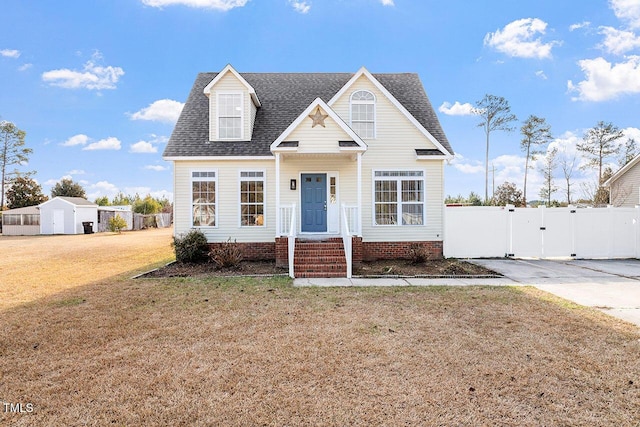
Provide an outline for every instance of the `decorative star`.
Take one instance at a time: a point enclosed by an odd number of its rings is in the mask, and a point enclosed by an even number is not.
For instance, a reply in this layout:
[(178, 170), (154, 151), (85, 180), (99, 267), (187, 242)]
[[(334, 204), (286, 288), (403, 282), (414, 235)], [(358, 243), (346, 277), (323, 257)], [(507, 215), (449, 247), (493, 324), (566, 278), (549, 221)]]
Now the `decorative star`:
[(318, 106), (314, 114), (307, 116), (313, 120), (312, 127), (312, 128), (316, 126), (317, 125), (321, 125), (322, 127), (326, 127), (324, 121), (328, 116), (328, 115), (322, 113), (319, 106)]

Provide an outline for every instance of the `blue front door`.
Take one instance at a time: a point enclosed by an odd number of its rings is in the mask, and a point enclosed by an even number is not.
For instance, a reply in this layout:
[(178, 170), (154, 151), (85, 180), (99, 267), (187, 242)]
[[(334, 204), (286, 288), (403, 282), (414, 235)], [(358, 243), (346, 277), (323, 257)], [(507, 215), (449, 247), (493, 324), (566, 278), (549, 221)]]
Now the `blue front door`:
[(302, 215), (301, 222), (301, 232), (327, 232), (327, 185), (326, 174), (302, 174), (301, 179), (301, 211)]

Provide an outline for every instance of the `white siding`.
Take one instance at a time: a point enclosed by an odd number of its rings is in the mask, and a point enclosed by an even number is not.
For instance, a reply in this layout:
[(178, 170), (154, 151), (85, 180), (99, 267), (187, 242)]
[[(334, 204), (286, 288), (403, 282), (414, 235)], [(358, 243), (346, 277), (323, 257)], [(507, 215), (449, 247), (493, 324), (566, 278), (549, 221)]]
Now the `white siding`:
[(97, 232), (98, 224), (97, 207), (83, 206), (76, 206), (75, 211), (75, 234), (84, 234), (84, 228), (82, 222), (93, 222), (92, 228), (93, 232)]
[(82, 234), (84, 231), (82, 224), (83, 221), (94, 221), (93, 229), (95, 233), (97, 229), (97, 206), (77, 206), (60, 199), (54, 198), (40, 206), (40, 226), (41, 234), (54, 234), (54, 228), (53, 223), (55, 210), (62, 210), (64, 213), (64, 221), (63, 234)]
[(623, 174), (622, 176), (612, 183), (610, 192), (611, 198), (610, 203), (617, 207), (633, 207), (636, 205), (640, 205), (640, 163), (637, 163)]
[[(332, 175), (337, 177), (337, 195), (336, 206), (327, 206), (331, 213), (337, 208), (337, 224), (340, 224), (341, 217), (340, 207), (343, 203), (347, 205), (357, 205), (357, 162), (350, 157), (344, 156), (311, 156), (307, 157), (289, 157), (280, 163), (280, 196), (282, 205), (290, 205), (295, 203), (297, 216), (298, 232), (300, 232), (300, 210), (301, 202), (300, 197), (301, 185), (301, 173), (326, 173), (328, 177), (327, 187), (329, 185), (329, 179)], [(289, 190), (290, 179), (297, 179), (297, 190)], [(330, 223), (332, 218), (328, 218)]]
[[(371, 91), (376, 97), (376, 139), (365, 139), (369, 149), (362, 157), (362, 201), (363, 205), (362, 226), (364, 241), (433, 241), (442, 240), (444, 188), (443, 160), (417, 160), (415, 149), (437, 148), (363, 75), (331, 107), (348, 123), (350, 123), (350, 110), (349, 99), (352, 93), (361, 89)], [(374, 226), (372, 214), (373, 203), (372, 176), (374, 170), (425, 170), (425, 187), (426, 209), (424, 226)]]
[(228, 92), (242, 92), (243, 96), (243, 136), (242, 140), (251, 140), (254, 121), (256, 113), (256, 108), (245, 85), (231, 73), (227, 73), (211, 88), (211, 92), (209, 98), (209, 122), (210, 120), (209, 137), (211, 141), (217, 140), (217, 93)]
[[(179, 235), (188, 232), (192, 228), (191, 171), (217, 169), (217, 204), (216, 209), (218, 222), (216, 227), (199, 227), (211, 242), (225, 241), (230, 238), (239, 242), (270, 242), (274, 240), (276, 232), (275, 213), (275, 160), (257, 161), (234, 161), (174, 161), (174, 234)], [(240, 227), (240, 213), (239, 172), (252, 170), (260, 170), (265, 172), (265, 211), (264, 226)]]
[(300, 124), (287, 138), (288, 141), (299, 141), (298, 153), (339, 153), (339, 141), (353, 140), (342, 128), (329, 117), (324, 120), (325, 126), (317, 125), (312, 128), (312, 118), (305, 118)]

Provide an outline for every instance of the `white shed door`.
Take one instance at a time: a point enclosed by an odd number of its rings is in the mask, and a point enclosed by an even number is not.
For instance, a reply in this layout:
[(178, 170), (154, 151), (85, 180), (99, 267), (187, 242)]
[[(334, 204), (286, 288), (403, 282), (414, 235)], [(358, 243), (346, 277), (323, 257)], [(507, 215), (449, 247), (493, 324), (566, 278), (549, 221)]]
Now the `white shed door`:
[(54, 211), (53, 209), (53, 234), (64, 234), (64, 210), (59, 209), (55, 209)]

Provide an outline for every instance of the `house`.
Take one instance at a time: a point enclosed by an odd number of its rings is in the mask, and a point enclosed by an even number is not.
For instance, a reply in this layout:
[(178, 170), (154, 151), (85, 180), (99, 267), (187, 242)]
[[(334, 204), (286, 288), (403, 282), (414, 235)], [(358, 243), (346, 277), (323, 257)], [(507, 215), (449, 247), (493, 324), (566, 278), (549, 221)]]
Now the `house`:
[(46, 235), (55, 234), (84, 234), (83, 222), (93, 222), (92, 229), (94, 233), (97, 229), (97, 205), (83, 198), (77, 197), (67, 197), (57, 196), (39, 205), (40, 213), (40, 234)]
[(40, 232), (40, 212), (37, 206), (31, 206), (29, 207), (25, 207), (13, 209), (2, 212), (1, 221), (2, 219), (2, 226), (1, 230), (3, 235), (38, 235)]
[(352, 263), (367, 259), (406, 257), (411, 248), (419, 246), (434, 256), (442, 256), (444, 181), (444, 163), (453, 157), (453, 152), (418, 76), (410, 73), (374, 74), (363, 68), (355, 73), (239, 73), (230, 64), (218, 73), (202, 73), (198, 75), (163, 155), (164, 160), (174, 162), (174, 233), (180, 235), (195, 227), (203, 232), (213, 247), (232, 238), (241, 246), (246, 258), (273, 259), (280, 265), (288, 265), (291, 277), (321, 277), (350, 276)]
[(640, 155), (638, 155), (615, 173), (602, 185), (609, 190), (609, 203), (614, 206), (621, 207), (633, 207), (640, 204)]

